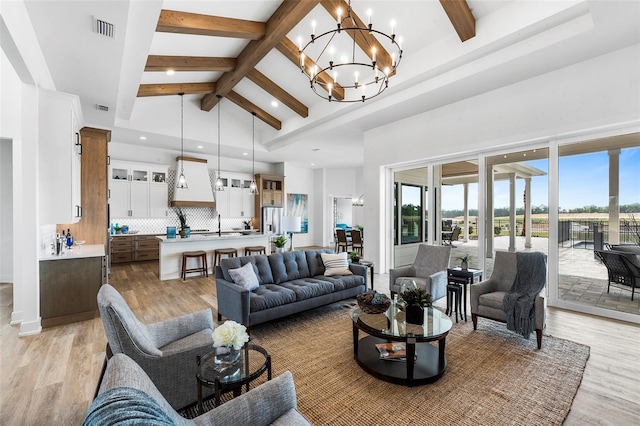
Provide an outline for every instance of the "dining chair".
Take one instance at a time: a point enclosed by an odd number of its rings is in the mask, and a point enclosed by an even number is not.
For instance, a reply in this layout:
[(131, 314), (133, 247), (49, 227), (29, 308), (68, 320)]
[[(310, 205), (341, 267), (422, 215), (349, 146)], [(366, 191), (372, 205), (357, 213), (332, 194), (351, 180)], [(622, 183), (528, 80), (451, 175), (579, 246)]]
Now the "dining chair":
[(337, 243), (337, 248), (336, 252), (340, 252), (340, 248), (344, 248), (344, 251), (350, 251), (348, 250), (350, 243), (347, 238), (346, 231), (343, 229), (338, 229), (340, 228), (336, 229)]
[(352, 229), (351, 232), (351, 242), (352, 250), (354, 251), (358, 251), (361, 256), (363, 255), (363, 244), (362, 235), (360, 230)]

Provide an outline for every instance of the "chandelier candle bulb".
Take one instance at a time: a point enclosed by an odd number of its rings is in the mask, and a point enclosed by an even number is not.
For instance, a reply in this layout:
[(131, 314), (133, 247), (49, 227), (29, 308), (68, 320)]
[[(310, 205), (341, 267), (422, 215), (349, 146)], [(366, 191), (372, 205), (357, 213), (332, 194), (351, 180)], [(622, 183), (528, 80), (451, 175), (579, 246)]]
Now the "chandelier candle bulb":
[(312, 27), (312, 31), (311, 38), (313, 41), (315, 37), (314, 36), (315, 34), (316, 22), (314, 19), (311, 23)]
[(338, 8), (336, 14), (337, 12), (337, 23), (339, 27), (341, 23), (341, 21), (342, 12), (341, 8)]
[(368, 25), (371, 27), (372, 24), (371, 21), (372, 10), (370, 9), (367, 10), (368, 21)]

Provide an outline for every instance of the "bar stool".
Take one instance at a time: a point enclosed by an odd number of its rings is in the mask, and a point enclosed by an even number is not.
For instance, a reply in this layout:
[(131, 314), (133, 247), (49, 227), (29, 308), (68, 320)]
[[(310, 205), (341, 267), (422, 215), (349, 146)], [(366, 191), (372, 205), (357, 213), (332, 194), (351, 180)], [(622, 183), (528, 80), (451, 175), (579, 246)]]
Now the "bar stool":
[[(205, 276), (208, 277), (208, 267), (207, 263), (206, 252), (202, 250), (197, 251), (184, 252), (182, 255), (182, 267), (181, 271), (182, 281), (186, 280), (186, 273), (197, 272), (204, 273)], [(187, 260), (190, 258), (199, 258), (202, 262), (201, 266), (199, 267), (187, 269)]]
[(233, 248), (222, 248), (218, 249), (214, 249), (214, 267), (222, 260), (222, 256), (225, 255), (230, 258), (231, 257), (237, 257), (237, 249)]
[(261, 254), (266, 254), (266, 250), (265, 246), (249, 246), (245, 247), (244, 255), (246, 256), (251, 255), (254, 253)]
[(462, 291), (463, 285), (455, 283), (451, 283), (447, 285), (447, 304), (446, 315), (449, 315), (453, 313), (453, 309), (455, 308), (456, 316), (456, 323), (458, 323), (458, 316), (459, 314), (462, 320)]

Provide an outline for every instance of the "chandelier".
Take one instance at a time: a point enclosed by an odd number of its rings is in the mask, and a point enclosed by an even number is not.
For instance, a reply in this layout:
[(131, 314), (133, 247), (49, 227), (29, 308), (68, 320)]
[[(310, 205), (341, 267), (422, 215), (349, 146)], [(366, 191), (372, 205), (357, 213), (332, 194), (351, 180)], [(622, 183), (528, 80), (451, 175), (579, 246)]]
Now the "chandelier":
[(389, 77), (394, 75), (402, 57), (401, 38), (396, 39), (394, 22), (391, 23), (391, 36), (373, 28), (371, 21), (371, 10), (367, 11), (369, 24), (365, 25), (353, 12), (349, 1), (345, 15), (339, 7), (336, 11), (336, 28), (315, 36), (316, 21), (312, 22), (311, 40), (302, 47), (302, 38), (298, 38), (299, 57), (301, 70), (309, 78), (311, 89), (319, 96), (331, 102), (362, 102), (380, 95), (388, 86)]

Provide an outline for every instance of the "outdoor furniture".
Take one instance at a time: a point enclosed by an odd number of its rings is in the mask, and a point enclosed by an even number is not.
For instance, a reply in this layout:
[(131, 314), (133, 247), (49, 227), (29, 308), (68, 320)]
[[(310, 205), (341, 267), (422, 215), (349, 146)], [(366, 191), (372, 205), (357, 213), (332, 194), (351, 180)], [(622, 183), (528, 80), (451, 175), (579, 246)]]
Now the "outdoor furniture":
[(420, 244), (413, 264), (389, 270), (389, 287), (392, 300), (397, 292), (399, 292), (401, 284), (404, 279), (410, 279), (415, 281), (418, 286), (427, 290), (431, 294), (433, 302), (434, 301), (446, 296), (447, 274), (447, 269), (450, 260), (451, 246), (436, 246), (425, 244)]
[(212, 335), (214, 326), (211, 310), (207, 309), (152, 324), (143, 324), (136, 317), (118, 291), (108, 284), (101, 287), (97, 297), (100, 314), (108, 341), (108, 348), (115, 354), (122, 353), (133, 359), (147, 374), (163, 396), (174, 409), (181, 409), (197, 400), (196, 358), (211, 351), (213, 343)]
[(610, 250), (593, 250), (602, 261), (607, 268), (608, 278), (607, 293), (609, 293), (611, 283), (619, 284), (631, 287), (631, 300), (634, 301), (635, 288), (640, 287), (640, 257), (630, 251), (626, 252)]
[(453, 230), (451, 232), (447, 232), (447, 231), (442, 232), (442, 240), (443, 244), (447, 245), (451, 245), (453, 248), (453, 242), (458, 240), (461, 231), (461, 227), (455, 226)]
[[(470, 286), (470, 302), (473, 325), (476, 331), (478, 318), (481, 317), (506, 323), (507, 317), (503, 308), (503, 300), (513, 287), (517, 275), (519, 271), (515, 252), (497, 251), (495, 255), (494, 268), (490, 279)], [(535, 319), (535, 328), (537, 340), (537, 348), (541, 349), (542, 336), (545, 320), (544, 295), (542, 291), (536, 297), (534, 301)]]

